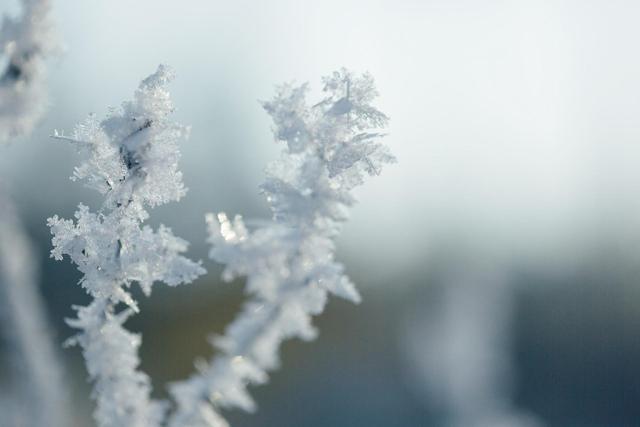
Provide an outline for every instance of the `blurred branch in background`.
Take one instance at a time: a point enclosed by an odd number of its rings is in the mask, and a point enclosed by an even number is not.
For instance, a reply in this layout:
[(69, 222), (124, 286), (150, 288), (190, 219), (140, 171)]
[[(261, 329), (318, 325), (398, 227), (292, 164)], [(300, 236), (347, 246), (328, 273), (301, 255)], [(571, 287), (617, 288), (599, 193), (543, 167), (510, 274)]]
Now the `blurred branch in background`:
[(70, 425), (65, 403), (67, 387), (63, 380), (62, 365), (52, 339), (52, 335), (38, 287), (37, 257), (8, 196), (0, 190), (0, 316), (3, 336), (6, 340), (5, 346), (11, 370), (9, 390), (13, 390), (10, 396), (0, 395), (0, 411), (3, 417), (3, 422), (9, 422), (13, 426), (41, 426), (62, 427)]
[(488, 263), (474, 260), (461, 263), (448, 263), (440, 277), (437, 293), (429, 304), (425, 299), (414, 305), (407, 318), (402, 344), (412, 373), (409, 377), (414, 379), (412, 386), (429, 405), (433, 405), (444, 421), (443, 425), (450, 427), (542, 427), (541, 421), (513, 406), (512, 387), (514, 379), (511, 338), (515, 297), (513, 287), (506, 269), (499, 263)]

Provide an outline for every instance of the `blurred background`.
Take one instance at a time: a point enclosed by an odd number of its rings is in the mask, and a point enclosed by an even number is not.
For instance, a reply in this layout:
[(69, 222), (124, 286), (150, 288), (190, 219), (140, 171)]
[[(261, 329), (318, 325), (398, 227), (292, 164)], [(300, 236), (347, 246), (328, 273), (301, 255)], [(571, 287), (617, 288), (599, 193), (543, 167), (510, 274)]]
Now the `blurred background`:
[[(228, 413), (233, 426), (380, 427), (429, 426), (640, 426), (640, 315), (640, 61), (638, 54), (640, 3), (633, 1), (470, 0), (270, 1), (151, 1), (98, 0), (89, 2), (55, 1), (54, 11), (66, 52), (50, 65), (50, 110), (35, 133), (1, 149), (0, 178), (8, 187), (37, 250), (41, 289), (58, 344), (74, 332), (62, 320), (74, 314), (70, 306), (89, 300), (77, 283), (80, 276), (68, 260), (56, 263), (48, 257), (51, 246), (45, 219), (55, 214), (70, 218), (79, 202), (99, 207), (99, 195), (68, 179), (79, 160), (71, 146), (47, 138), (55, 129), (69, 131), (91, 111), (101, 116), (131, 96), (139, 81), (165, 62), (178, 74), (172, 86), (177, 121), (193, 126), (190, 139), (183, 145), (181, 167), (189, 194), (180, 202), (153, 210), (151, 224), (165, 224), (191, 243), (190, 257), (203, 260), (210, 273), (193, 284), (176, 289), (158, 286), (149, 300), (141, 297), (141, 312), (127, 326), (143, 333), (142, 368), (152, 376), (157, 397), (166, 396), (165, 385), (192, 372), (194, 359), (212, 355), (205, 337), (222, 331), (242, 302), (243, 282), (221, 283), (219, 266), (207, 259), (204, 213), (222, 211), (255, 219), (270, 215), (258, 191), (265, 165), (281, 150), (271, 135), (271, 122), (258, 103), (273, 96), (275, 83), (308, 80), (318, 93), (321, 77), (342, 66), (374, 74), (380, 94), (378, 107), (392, 118), (387, 142), (399, 161), (357, 191), (359, 201), (338, 243), (338, 257), (364, 296), (359, 307), (335, 299), (317, 320), (321, 337), (312, 343), (288, 342), (283, 349), (283, 368), (273, 374), (270, 384), (253, 389), (260, 408), (256, 414)], [(87, 374), (78, 348), (62, 350), (78, 426), (92, 425)], [(1, 11), (18, 12), (18, 1), (0, 0)]]

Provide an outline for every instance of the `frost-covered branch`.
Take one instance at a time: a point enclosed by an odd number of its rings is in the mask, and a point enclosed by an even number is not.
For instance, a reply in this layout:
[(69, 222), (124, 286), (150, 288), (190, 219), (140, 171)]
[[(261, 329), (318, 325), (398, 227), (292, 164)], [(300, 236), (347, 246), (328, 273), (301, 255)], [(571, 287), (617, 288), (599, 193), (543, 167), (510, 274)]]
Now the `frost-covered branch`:
[(222, 355), (199, 367), (199, 372), (187, 380), (173, 385), (170, 390), (179, 407), (168, 424), (173, 427), (227, 426), (219, 410), (236, 407), (249, 411), (256, 407), (247, 390), (247, 385), (267, 382), (267, 372), (278, 367), (280, 345), (285, 339), (298, 338), (311, 341), (318, 333), (312, 325), (312, 316), (322, 313), (329, 293), (357, 302), (361, 299), (354, 286), (343, 272), (343, 266), (334, 260), (334, 240), (347, 217), (345, 210), (355, 202), (351, 190), (363, 183), (365, 176), (379, 174), (383, 165), (395, 160), (381, 143), (379, 130), (386, 125), (387, 117), (371, 105), (377, 95), (372, 78), (368, 75), (357, 76), (343, 69), (324, 79), (324, 99), (311, 107), (307, 102), (307, 85), (298, 86), (286, 85), (280, 87), (274, 100), (264, 103), (264, 108), (273, 117), (275, 137), (287, 144), (281, 158), (270, 166), (267, 178), (262, 188), (273, 214), (273, 221), (249, 231), (239, 215), (231, 222), (224, 213), (208, 217), (212, 259), (226, 265), (224, 277), (228, 281), (239, 276), (247, 276), (246, 292), (251, 296), (242, 311), (226, 330), (224, 335), (214, 340)]
[(151, 427), (161, 425), (166, 405), (150, 398), (151, 386), (149, 377), (139, 370), (138, 350), (142, 338), (124, 329), (123, 324), (138, 308), (129, 291), (131, 285), (136, 282), (148, 296), (155, 281), (162, 281), (171, 286), (189, 282), (205, 272), (200, 265), (180, 255), (187, 249), (187, 242), (174, 236), (169, 228), (162, 226), (157, 230), (141, 225), (148, 217), (147, 208), (178, 200), (185, 194), (181, 173), (178, 169), (179, 152), (177, 142), (186, 135), (188, 129), (169, 120), (173, 107), (166, 86), (173, 76), (166, 67), (160, 66), (156, 72), (142, 81), (132, 101), (123, 104), (121, 109), (100, 122), (93, 115), (77, 127), (71, 139), (84, 155), (84, 162), (75, 169), (72, 179), (80, 180), (106, 196), (101, 211), (94, 213), (86, 206), (80, 205), (73, 220), (60, 219), (56, 215), (48, 221), (53, 237), (52, 257), (60, 261), (67, 254), (83, 274), (80, 283), (94, 300), (88, 306), (76, 307), (79, 315), (68, 323), (81, 331), (70, 341), (82, 347), (89, 374), (94, 383), (93, 397), (98, 402), (94, 416), (100, 427)]
[(0, 59), (4, 55), (7, 59), (6, 69), (0, 71), (0, 141), (29, 133), (46, 109), (47, 95), (45, 81), (46, 76), (44, 60), (57, 49), (57, 42), (50, 16), (50, 0), (22, 0), (22, 15), (18, 18), (4, 17), (0, 31)]

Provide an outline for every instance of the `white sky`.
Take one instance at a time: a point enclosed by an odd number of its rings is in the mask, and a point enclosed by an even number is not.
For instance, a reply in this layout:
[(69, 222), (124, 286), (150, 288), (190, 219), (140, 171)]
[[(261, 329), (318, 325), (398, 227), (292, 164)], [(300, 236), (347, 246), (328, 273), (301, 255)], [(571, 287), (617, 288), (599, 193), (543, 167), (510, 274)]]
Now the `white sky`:
[[(100, 114), (130, 96), (138, 81), (163, 61), (178, 72), (173, 88), (179, 121), (193, 126), (192, 139), (183, 147), (185, 179), (191, 190), (184, 202), (161, 211), (159, 216), (197, 246), (201, 231), (194, 227), (208, 210), (229, 210), (231, 214), (252, 205), (258, 215), (261, 202), (256, 190), (264, 166), (279, 150), (270, 137), (270, 124), (256, 100), (270, 98), (274, 84), (293, 79), (318, 83), (319, 77), (341, 66), (373, 72), (381, 91), (380, 107), (393, 118), (388, 141), (400, 162), (366, 185), (341, 245), (352, 262), (372, 267), (372, 273), (392, 278), (397, 269), (418, 268), (433, 246), (455, 235), (479, 250), (515, 253), (548, 261), (559, 256), (568, 257), (604, 235), (618, 237), (640, 234), (638, 195), (640, 62), (636, 57), (640, 3), (629, 1), (390, 1), (301, 1), (121, 0), (55, 1), (56, 15), (68, 52), (51, 66), (52, 110), (32, 139), (13, 144), (0, 158), (0, 170), (7, 171), (21, 199), (43, 210), (43, 217), (72, 207), (90, 194), (67, 180), (76, 161), (71, 149), (45, 139), (53, 128), (69, 130), (91, 110)], [(16, 2), (0, 0), (2, 8)]]

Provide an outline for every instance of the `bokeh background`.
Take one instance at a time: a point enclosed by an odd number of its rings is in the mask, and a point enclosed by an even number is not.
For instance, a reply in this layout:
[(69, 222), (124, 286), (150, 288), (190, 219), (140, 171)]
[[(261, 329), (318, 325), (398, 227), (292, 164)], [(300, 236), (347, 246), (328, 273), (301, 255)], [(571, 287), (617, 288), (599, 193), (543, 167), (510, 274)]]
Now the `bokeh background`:
[[(271, 135), (271, 123), (257, 101), (271, 98), (276, 83), (308, 80), (318, 91), (321, 77), (342, 66), (374, 74), (380, 93), (378, 106), (392, 118), (387, 142), (399, 161), (358, 191), (358, 202), (338, 243), (338, 256), (364, 297), (359, 307), (335, 299), (317, 321), (321, 337), (313, 343), (289, 342), (283, 347), (283, 366), (268, 385), (253, 389), (261, 409), (255, 414), (229, 413), (233, 426), (379, 427), (430, 426), (640, 426), (640, 137), (640, 60), (638, 54), (640, 3), (634, 1), (468, 0), (273, 1), (153, 0), (58, 1), (53, 8), (66, 52), (50, 64), (50, 110), (32, 137), (17, 140), (0, 152), (0, 178), (6, 182), (38, 251), (41, 285), (57, 343), (73, 333), (62, 320), (88, 299), (77, 283), (79, 275), (70, 263), (49, 260), (50, 236), (44, 221), (55, 213), (70, 218), (79, 202), (99, 207), (99, 196), (68, 179), (78, 161), (72, 147), (48, 138), (54, 129), (69, 131), (91, 111), (101, 116), (130, 97), (138, 82), (163, 62), (173, 67), (178, 77), (172, 85), (177, 121), (193, 126), (190, 139), (183, 145), (181, 166), (189, 193), (181, 202), (153, 210), (151, 224), (164, 223), (192, 243), (190, 257), (203, 260), (210, 273), (193, 284), (176, 289), (159, 286), (127, 325), (143, 333), (142, 366), (153, 378), (156, 396), (165, 396), (165, 385), (190, 373), (195, 358), (211, 356), (206, 335), (222, 331), (242, 302), (242, 281), (224, 283), (219, 280), (220, 268), (207, 258), (204, 213), (218, 210), (255, 219), (269, 214), (258, 190), (265, 164), (276, 158), (280, 148)], [(89, 426), (92, 407), (83, 362), (77, 348), (62, 350), (78, 426)], [(17, 11), (17, 1), (0, 0), (0, 10)]]

